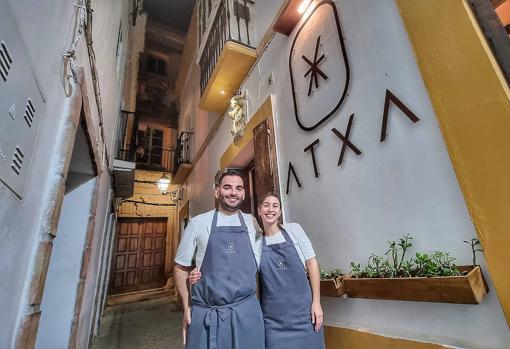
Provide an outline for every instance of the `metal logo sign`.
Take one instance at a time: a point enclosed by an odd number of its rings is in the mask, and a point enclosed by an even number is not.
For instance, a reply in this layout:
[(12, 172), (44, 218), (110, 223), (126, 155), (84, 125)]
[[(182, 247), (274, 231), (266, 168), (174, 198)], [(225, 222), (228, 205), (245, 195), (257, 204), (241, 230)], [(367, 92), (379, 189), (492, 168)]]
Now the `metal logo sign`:
[(294, 109), (296, 120), (300, 128), (306, 131), (312, 131), (332, 117), (338, 110), (346, 98), (349, 83), (350, 71), (342, 31), (336, 6), (332, 0), (323, 0), (312, 11), (297, 32), (290, 51), (289, 62), (290, 77)]

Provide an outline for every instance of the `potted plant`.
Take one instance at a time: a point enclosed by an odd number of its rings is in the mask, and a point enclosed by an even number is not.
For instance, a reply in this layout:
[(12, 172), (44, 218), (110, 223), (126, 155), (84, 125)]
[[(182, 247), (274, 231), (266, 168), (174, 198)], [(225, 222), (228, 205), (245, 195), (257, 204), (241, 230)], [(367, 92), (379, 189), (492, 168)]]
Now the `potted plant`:
[[(481, 302), (488, 289), (481, 270), (474, 257), (472, 266), (456, 266), (455, 259), (448, 252), (436, 251), (431, 254), (418, 253), (412, 258), (406, 260), (406, 254), (412, 246), (412, 237), (408, 235), (401, 237), (398, 241), (388, 241), (390, 247), (386, 252), (386, 258), (372, 254), (364, 268), (359, 264), (351, 263), (351, 273), (343, 277), (345, 288), (349, 297), (393, 300), (477, 304)], [(474, 238), (472, 248), (474, 254), (480, 250)]]
[(320, 271), (320, 290), (321, 296), (328, 297), (337, 297), (341, 296), (345, 293), (345, 289), (343, 286), (342, 278), (342, 274), (339, 268), (333, 269), (323, 269), (321, 266)]

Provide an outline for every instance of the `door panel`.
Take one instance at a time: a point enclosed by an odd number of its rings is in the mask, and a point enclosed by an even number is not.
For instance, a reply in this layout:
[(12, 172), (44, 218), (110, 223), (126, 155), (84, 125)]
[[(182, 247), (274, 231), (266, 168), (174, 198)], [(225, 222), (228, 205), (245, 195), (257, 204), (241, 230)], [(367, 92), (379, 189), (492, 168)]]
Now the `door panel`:
[(242, 203), (240, 207), (240, 210), (245, 213), (255, 214), (253, 213), (251, 209), (251, 198), (250, 185), (249, 174), (249, 170), (250, 169), (247, 168), (243, 169), (237, 169), (237, 170), (240, 174), (243, 180), (243, 184), (245, 189), (245, 198)]
[[(272, 118), (266, 118), (265, 120), (255, 127), (253, 131), (254, 147), (255, 183), (255, 199), (259, 198), (269, 192), (273, 192), (279, 195), (279, 182), (274, 133), (273, 121)], [(258, 202), (254, 203), (258, 206)]]
[(125, 293), (160, 287), (166, 283), (166, 279), (164, 274), (166, 229), (167, 223), (167, 219), (118, 219), (117, 230), (118, 231), (116, 248), (113, 256), (112, 273), (113, 277), (110, 286), (110, 294)]

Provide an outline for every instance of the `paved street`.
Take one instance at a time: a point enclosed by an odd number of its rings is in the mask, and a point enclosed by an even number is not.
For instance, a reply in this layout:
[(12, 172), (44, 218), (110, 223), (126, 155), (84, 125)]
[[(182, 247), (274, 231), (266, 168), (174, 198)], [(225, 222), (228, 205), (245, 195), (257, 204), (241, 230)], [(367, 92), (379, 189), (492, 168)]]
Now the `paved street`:
[(179, 310), (165, 298), (114, 306), (107, 308), (102, 319), (98, 335), (93, 339), (91, 349), (163, 349), (178, 349), (182, 348), (181, 341), (181, 314)]

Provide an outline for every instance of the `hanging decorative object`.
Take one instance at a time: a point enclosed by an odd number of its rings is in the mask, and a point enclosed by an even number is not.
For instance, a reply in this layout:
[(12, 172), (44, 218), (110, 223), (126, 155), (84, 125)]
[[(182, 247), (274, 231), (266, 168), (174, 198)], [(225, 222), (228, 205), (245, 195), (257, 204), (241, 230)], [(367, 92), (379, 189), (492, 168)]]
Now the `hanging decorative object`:
[(231, 134), (234, 139), (234, 142), (238, 141), (245, 133), (246, 125), (246, 99), (244, 94), (240, 95), (236, 95), (230, 99), (230, 107), (228, 111), (228, 116), (232, 119), (232, 123)]

